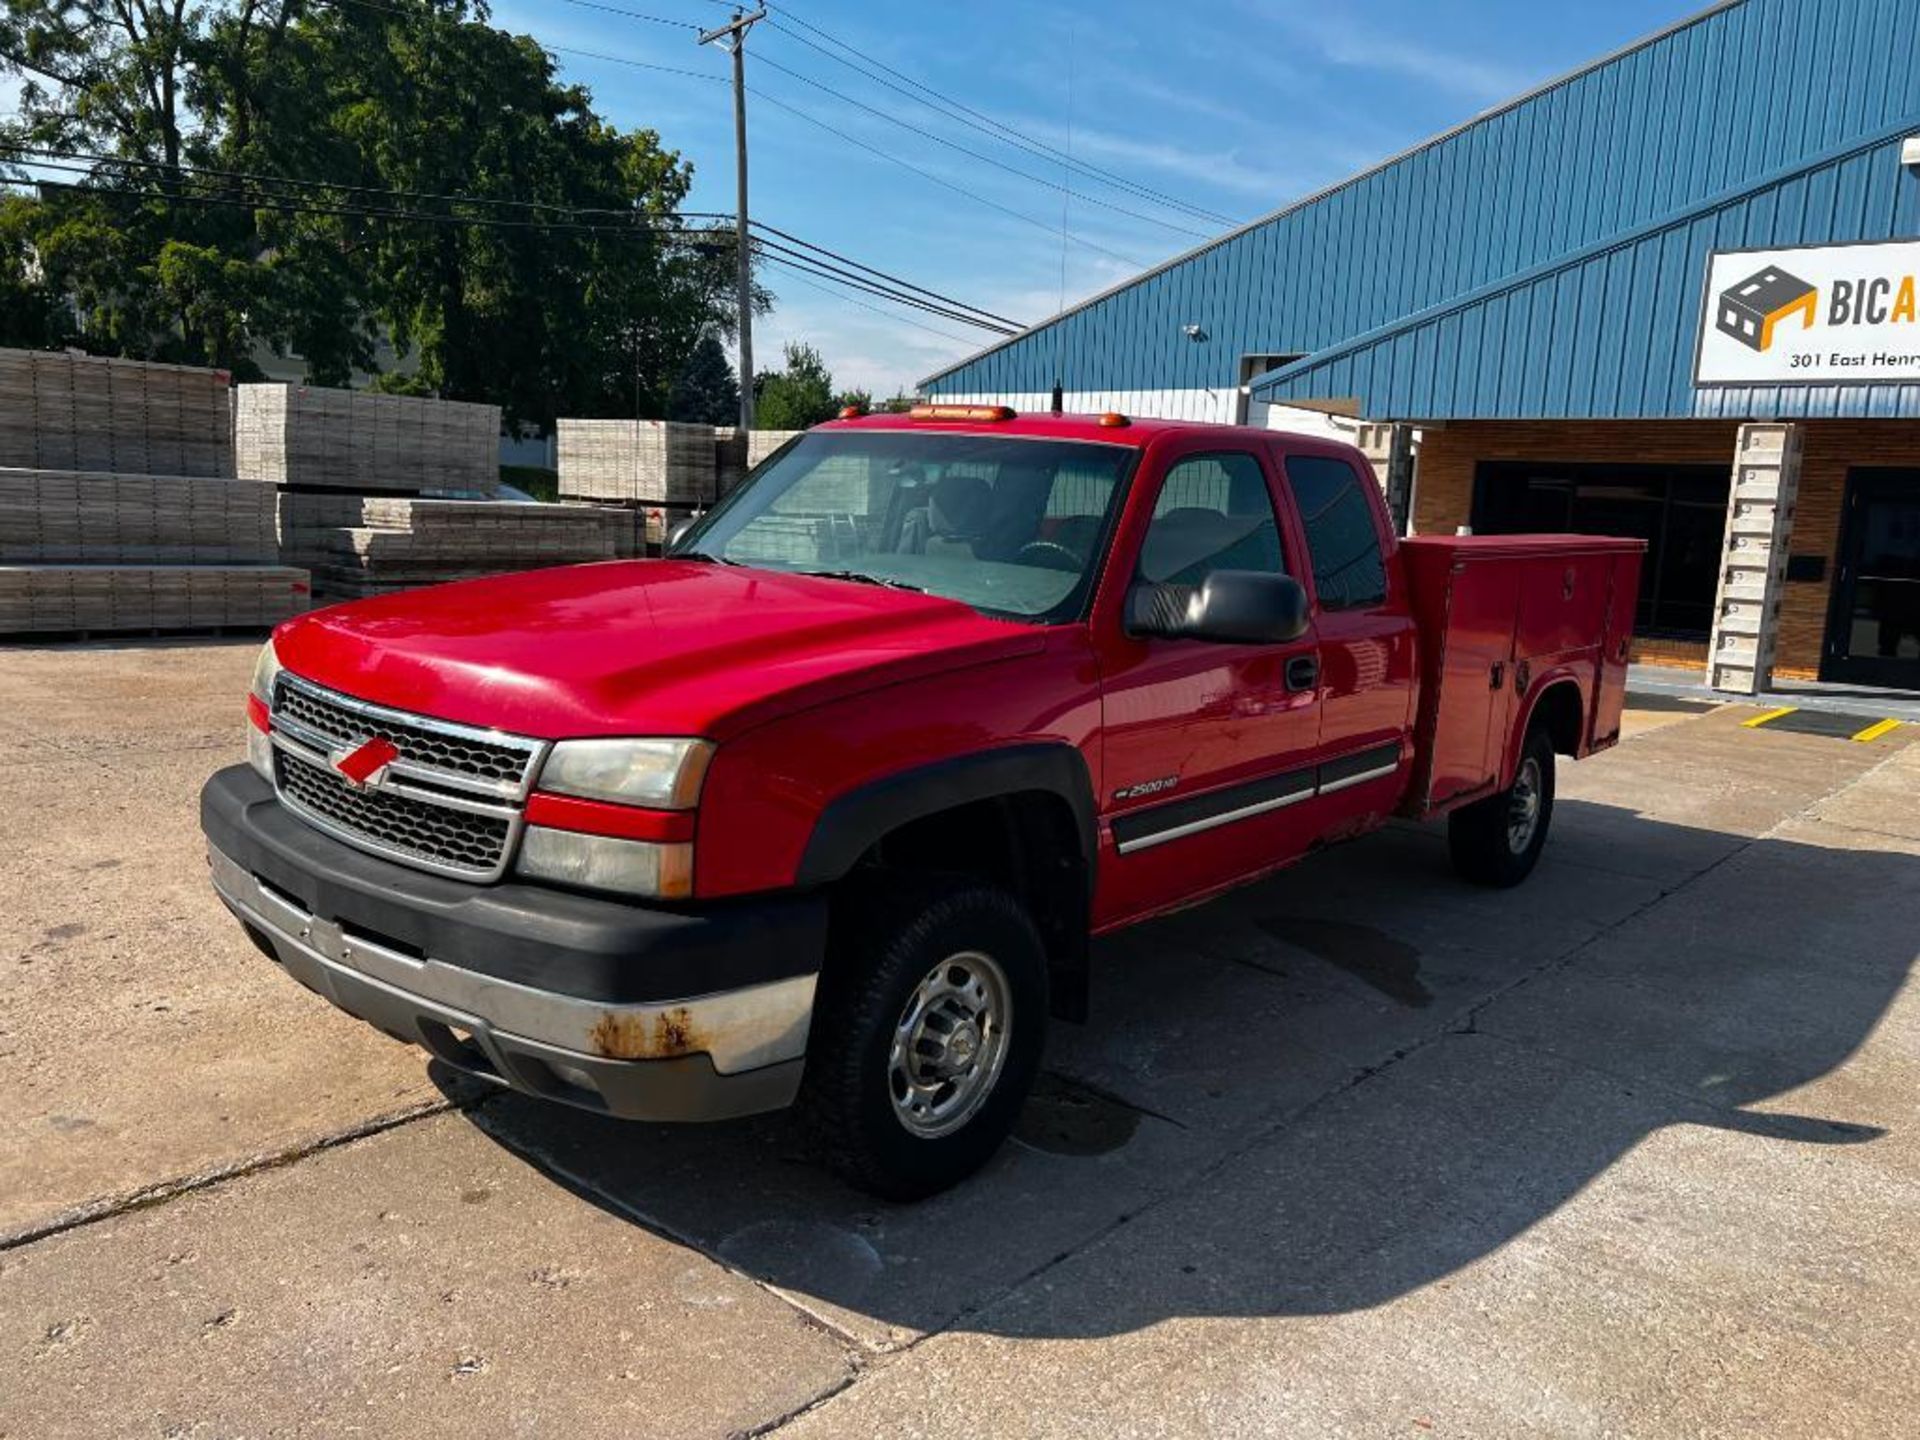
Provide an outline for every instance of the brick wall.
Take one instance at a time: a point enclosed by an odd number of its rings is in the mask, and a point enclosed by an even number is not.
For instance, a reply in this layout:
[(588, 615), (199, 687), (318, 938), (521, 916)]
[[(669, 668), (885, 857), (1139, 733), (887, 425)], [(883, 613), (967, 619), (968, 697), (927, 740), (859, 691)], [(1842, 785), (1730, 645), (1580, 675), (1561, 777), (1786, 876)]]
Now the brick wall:
[[(1424, 432), (1419, 452), (1414, 513), (1415, 533), (1449, 533), (1470, 519), (1475, 468), (1486, 460), (1550, 460), (1563, 462), (1725, 464), (1731, 472), (1738, 424), (1724, 421), (1518, 421), (1510, 422), (1456, 422)], [(1787, 584), (1782, 600), (1777, 673), (1793, 679), (1817, 675), (1837, 550), (1846, 472), (1854, 466), (1920, 466), (1920, 421), (1808, 421), (1791, 553), (1824, 555), (1828, 561), (1827, 579)], [(1705, 646), (1646, 641), (1639, 654), (1651, 661), (1705, 666)]]

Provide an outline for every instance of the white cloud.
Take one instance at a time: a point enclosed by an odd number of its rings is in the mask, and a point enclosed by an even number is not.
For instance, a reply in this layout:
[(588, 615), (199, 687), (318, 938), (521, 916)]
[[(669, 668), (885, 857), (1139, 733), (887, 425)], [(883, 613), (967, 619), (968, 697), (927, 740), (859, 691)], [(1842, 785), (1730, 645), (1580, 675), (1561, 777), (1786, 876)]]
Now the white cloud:
[(1335, 14), (1300, 14), (1289, 16), (1288, 27), (1314, 45), (1326, 60), (1337, 65), (1377, 70), (1416, 80), (1485, 103), (1499, 102), (1523, 91), (1529, 83), (1528, 76), (1498, 63), (1395, 36)]
[[(1196, 148), (1161, 140), (1146, 140), (1077, 125), (1071, 131), (1047, 121), (1026, 117), (1016, 121), (1022, 131), (1046, 144), (1071, 152), (1076, 159), (1110, 168), (1151, 170), (1192, 182), (1198, 180), (1258, 198), (1271, 204), (1300, 187), (1295, 176), (1242, 159), (1237, 150), (1228, 146)], [(1103, 185), (1098, 193), (1126, 204), (1125, 194), (1116, 195)]]

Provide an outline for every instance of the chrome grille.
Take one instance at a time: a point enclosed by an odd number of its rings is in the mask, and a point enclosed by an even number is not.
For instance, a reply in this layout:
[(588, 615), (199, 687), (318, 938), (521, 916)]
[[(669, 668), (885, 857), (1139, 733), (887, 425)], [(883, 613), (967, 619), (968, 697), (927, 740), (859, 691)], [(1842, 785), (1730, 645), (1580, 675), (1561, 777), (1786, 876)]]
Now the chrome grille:
[(325, 691), (284, 673), (277, 684), (272, 709), (274, 723), (319, 751), (382, 737), (400, 749), (400, 770), (488, 793), (523, 795), (541, 748), (538, 742), (440, 721), (429, 721)]
[(431, 869), (475, 879), (492, 879), (504, 870), (518, 820), (511, 814), (484, 814), (422, 797), (418, 791), (356, 789), (329, 769), (283, 746), (277, 747), (276, 772), (281, 799), (291, 808), (357, 844)]
[[(275, 688), (269, 723), (276, 760), (276, 790), (283, 804), (314, 827), (365, 850), (436, 873), (474, 881), (497, 880), (509, 867), (523, 822), (522, 805), (546, 749), (545, 742), (397, 711), (325, 689), (283, 672)], [(374, 784), (353, 786), (332, 767), (332, 757), (376, 738), (386, 739), (400, 752)]]

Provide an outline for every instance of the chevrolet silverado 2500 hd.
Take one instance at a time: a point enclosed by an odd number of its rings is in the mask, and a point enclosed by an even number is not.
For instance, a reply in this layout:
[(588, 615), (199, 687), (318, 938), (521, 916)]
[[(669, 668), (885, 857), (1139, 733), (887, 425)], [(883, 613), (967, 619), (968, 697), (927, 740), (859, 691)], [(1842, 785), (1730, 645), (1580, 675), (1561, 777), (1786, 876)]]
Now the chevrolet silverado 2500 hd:
[(1090, 939), (1261, 876), (1397, 815), (1447, 818), (1453, 862), (1468, 881), (1511, 886), (1532, 870), (1550, 828), (1557, 756), (1584, 756), (1618, 738), (1641, 542), (1564, 536), (1396, 539), (1364, 457), (1341, 443), (1247, 428), (934, 406), (819, 426), (773, 457), (659, 559), (604, 563), (470, 581), (320, 610), (281, 625), (263, 651), (246, 701), (249, 762), (213, 775), (201, 798), (214, 886), (262, 951), (331, 1002), (457, 1067), (519, 1090), (622, 1117), (692, 1121), (798, 1105), (829, 1160), (860, 1185), (901, 1198), (949, 1186), (994, 1153), (1033, 1080), (1049, 1015), (1082, 1018)]

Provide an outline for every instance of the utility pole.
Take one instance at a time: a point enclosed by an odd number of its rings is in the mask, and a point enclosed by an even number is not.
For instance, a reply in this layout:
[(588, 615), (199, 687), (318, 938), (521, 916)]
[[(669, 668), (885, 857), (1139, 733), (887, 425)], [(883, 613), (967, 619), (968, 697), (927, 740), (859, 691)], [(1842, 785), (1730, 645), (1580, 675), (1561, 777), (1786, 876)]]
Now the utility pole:
[(730, 24), (699, 34), (699, 44), (719, 43), (731, 53), (736, 144), (737, 187), (736, 213), (738, 338), (740, 396), (740, 428), (744, 433), (753, 427), (754, 411), (751, 311), (752, 302), (744, 61), (745, 36), (752, 25), (767, 16), (763, 7), (750, 15), (736, 9)]

